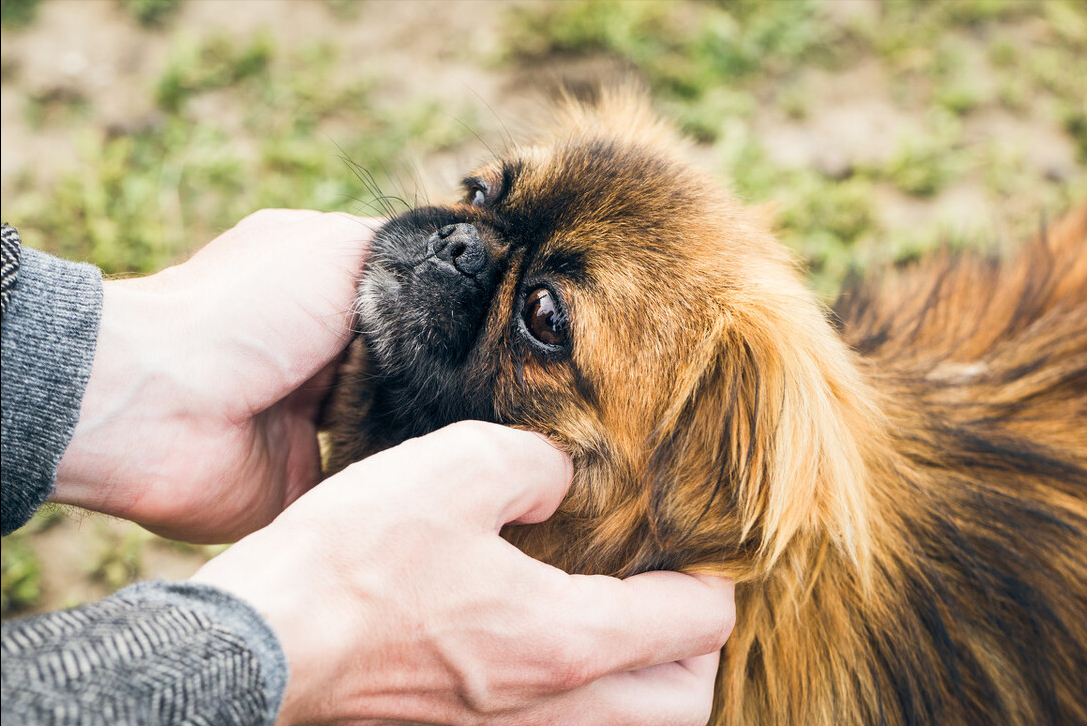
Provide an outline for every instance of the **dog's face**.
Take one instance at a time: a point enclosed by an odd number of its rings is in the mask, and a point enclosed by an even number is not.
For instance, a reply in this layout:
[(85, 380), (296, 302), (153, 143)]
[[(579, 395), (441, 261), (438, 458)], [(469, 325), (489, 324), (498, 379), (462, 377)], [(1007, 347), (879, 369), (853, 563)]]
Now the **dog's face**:
[(637, 99), (622, 93), (608, 96), (593, 110), (569, 103), (551, 140), (513, 150), (465, 178), (463, 200), (450, 206), (418, 208), (390, 221), (376, 236), (356, 308), (361, 332), (331, 411), (334, 467), (457, 420), (478, 419), (543, 431), (560, 441), (575, 458), (575, 482), (558, 515), (546, 524), (507, 532), (521, 548), (571, 571), (623, 574), (659, 568), (711, 571), (743, 577), (756, 576), (804, 529), (824, 528), (848, 551), (863, 524), (842, 492), (858, 474), (840, 462), (857, 460), (848, 429), (852, 403), (838, 395), (851, 385), (841, 349), (813, 299), (802, 289), (786, 252), (731, 198), (679, 156), (679, 143)]

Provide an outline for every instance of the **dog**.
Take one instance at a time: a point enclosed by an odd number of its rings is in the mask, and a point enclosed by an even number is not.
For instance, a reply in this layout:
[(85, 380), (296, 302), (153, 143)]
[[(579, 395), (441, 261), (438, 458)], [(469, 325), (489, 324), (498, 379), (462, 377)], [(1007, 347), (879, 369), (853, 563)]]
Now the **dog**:
[(849, 282), (830, 312), (806, 289), (796, 263), (763, 221), (687, 161), (684, 142), (636, 93), (613, 89), (593, 103), (564, 100), (553, 125), (535, 141), (504, 153), (466, 178), (461, 202), (413, 209), (379, 230), (356, 299), (360, 337), (351, 345), (328, 410), (329, 471), (456, 420), (479, 419), (545, 432), (572, 453), (576, 471), (572, 489), (555, 516), (544, 524), (507, 528), (503, 535), (529, 554), (573, 573), (625, 576), (657, 568), (735, 577), (738, 624), (722, 655), (711, 724), (870, 725), (1087, 724), (1087, 204), (1040, 234), (1011, 262), (975, 253), (941, 252), (912, 266)]

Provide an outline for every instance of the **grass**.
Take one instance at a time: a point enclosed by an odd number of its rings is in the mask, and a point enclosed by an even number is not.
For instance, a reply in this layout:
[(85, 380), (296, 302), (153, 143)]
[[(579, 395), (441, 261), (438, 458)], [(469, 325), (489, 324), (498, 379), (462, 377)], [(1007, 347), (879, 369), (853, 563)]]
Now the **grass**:
[[(647, 81), (658, 104), (697, 140), (714, 148), (718, 170), (740, 196), (754, 203), (770, 202), (777, 211), (782, 239), (803, 255), (815, 286), (829, 295), (849, 268), (862, 264), (866, 248), (879, 246), (905, 259), (939, 242), (983, 244), (983, 238), (964, 239), (943, 220), (900, 227), (883, 222), (872, 200), (896, 194), (926, 202), (958, 183), (982, 183), (998, 209), (1030, 187), (1034, 206), (1011, 205), (1028, 219), (1011, 234), (1027, 233), (1042, 213), (1056, 213), (1087, 193), (1087, 41), (1087, 7), (1070, 0), (956, 0), (952, 2), (889, 0), (876, 5), (876, 14), (837, 15), (830, 3), (729, 1), (675, 5), (663, 2), (613, 3), (581, 0), (517, 9), (509, 13), (505, 59), (532, 65), (568, 56), (603, 54), (617, 58)], [(830, 76), (863, 62), (877, 63), (900, 113), (917, 119), (918, 131), (886, 139), (887, 159), (824, 171), (792, 169), (775, 164), (754, 130), (771, 105), (786, 119), (803, 123), (814, 106), (805, 82), (818, 72)], [(1080, 166), (1072, 179), (1040, 181), (1023, 168), (991, 168), (993, 150), (969, 137), (972, 120), (1002, 109), (1021, 116), (1044, 115), (1052, 128), (1066, 133), (1078, 150)], [(1025, 46), (1024, 33), (1035, 41)]]
[(16, 29), (28, 25), (35, 19), (40, 0), (0, 0), (0, 26), (6, 29)]
[(161, 28), (168, 24), (177, 13), (182, 5), (183, 0), (120, 0), (121, 4), (137, 21), (140, 25), (150, 28)]
[(45, 506), (21, 530), (3, 539), (0, 545), (0, 614), (6, 617), (32, 608), (37, 605), (42, 595), (42, 565), (34, 545), (34, 536), (52, 528), (64, 517), (63, 509), (56, 506)]
[[(378, 189), (390, 189), (397, 170), (405, 167), (409, 149), (423, 153), (456, 145), (470, 133), (471, 112), (442, 110), (425, 98), (394, 109), (374, 101), (374, 82), (364, 78), (344, 79), (336, 72), (342, 60), (335, 45), (316, 44), (291, 53), (279, 52), (268, 35), (258, 34), (246, 42), (215, 34), (199, 38), (183, 37), (176, 42), (167, 65), (154, 89), (160, 115), (145, 125), (122, 131), (87, 130), (82, 136), (78, 167), (46, 188), (29, 172), (18, 186), (22, 191), (5, 204), (5, 215), (18, 221), (24, 240), (46, 240), (45, 248), (67, 257), (88, 260), (108, 273), (151, 272), (171, 263), (260, 207), (300, 207), (376, 214)], [(39, 124), (64, 123), (72, 112), (34, 112)]]
[(601, 53), (612, 55), (638, 69), (683, 129), (702, 142), (715, 142), (719, 131), (710, 119), (721, 118), (721, 113), (746, 115), (755, 105), (750, 86), (757, 78), (786, 78), (804, 65), (835, 67), (846, 61), (853, 51), (849, 30), (816, 21), (818, 4), (811, 0), (765, 3), (744, 1), (680, 5), (664, 1), (627, 2), (584, 0), (513, 9), (508, 25), (506, 58), (522, 62), (541, 62), (556, 56)]
[(4, 539), (0, 552), (0, 611), (6, 615), (20, 612), (34, 606), (41, 596), (41, 563), (31, 543), (25, 535), (13, 535)]
[(153, 539), (153, 535), (137, 527), (126, 528), (122, 533), (109, 529), (105, 520), (100, 519), (95, 521), (95, 526), (98, 549), (87, 570), (90, 579), (103, 583), (112, 592), (138, 580), (143, 573), (143, 549)]
[(939, 105), (931, 110), (926, 118), (923, 130), (914, 136), (900, 138), (894, 153), (886, 165), (874, 171), (875, 176), (884, 179), (906, 194), (918, 197), (930, 197), (936, 194), (945, 186), (963, 175), (968, 165), (961, 142), (962, 130), (956, 114)]

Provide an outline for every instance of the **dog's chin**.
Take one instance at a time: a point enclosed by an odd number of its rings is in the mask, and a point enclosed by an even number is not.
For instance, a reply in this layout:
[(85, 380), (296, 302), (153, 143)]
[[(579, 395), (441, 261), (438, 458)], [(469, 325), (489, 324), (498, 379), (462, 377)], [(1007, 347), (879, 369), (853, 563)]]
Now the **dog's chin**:
[(489, 302), (486, 290), (475, 284), (449, 285), (442, 263), (426, 258), (425, 245), (422, 250), (403, 249), (383, 254), (384, 258), (370, 268), (360, 287), (357, 302), (357, 324), (368, 345), (373, 360), (385, 371), (406, 368), (424, 368), (461, 365), (471, 349)]
[(487, 368), (473, 351), (492, 295), (486, 284), (459, 280), (427, 251), (427, 240), (431, 232), (427, 227), (409, 228), (402, 225), (391, 234), (378, 234), (372, 254), (373, 261), (360, 285), (356, 306), (356, 324), (367, 353), (368, 371), (375, 397), (374, 412), (398, 439), (421, 435), (458, 420), (467, 419), (494, 420), (491, 398), (480, 373)]

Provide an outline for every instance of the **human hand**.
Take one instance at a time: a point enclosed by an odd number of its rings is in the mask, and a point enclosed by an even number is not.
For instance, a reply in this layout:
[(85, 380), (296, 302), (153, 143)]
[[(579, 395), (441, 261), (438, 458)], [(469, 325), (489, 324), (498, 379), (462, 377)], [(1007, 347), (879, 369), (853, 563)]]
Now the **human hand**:
[(355, 723), (526, 724), (704, 724), (709, 716), (719, 652), (731, 630), (735, 612), (731, 582), (659, 571), (622, 579), (570, 575), (528, 557), (498, 536), (505, 523), (536, 523), (552, 515), (570, 484), (570, 460), (535, 434), (477, 422), (462, 422), (377, 454), (344, 470), (301, 498), (269, 526), (253, 534), (206, 564), (193, 579), (228, 590), (252, 603), (271, 622), (287, 657), (290, 673), (279, 724), (342, 721)]
[(344, 215), (294, 210), (264, 210), (251, 215), (199, 251), (188, 261), (149, 277), (105, 282), (102, 317), (93, 365), (74, 435), (61, 461), (53, 499), (136, 521), (161, 535), (194, 542), (230, 542), (265, 525), (319, 480), (320, 464), (316, 427), (319, 406), (332, 381), (336, 361), (348, 342), (356, 284), (376, 221)]

